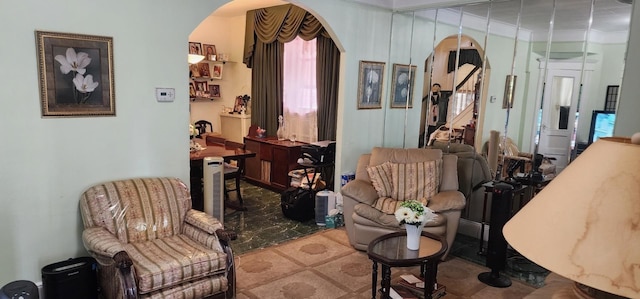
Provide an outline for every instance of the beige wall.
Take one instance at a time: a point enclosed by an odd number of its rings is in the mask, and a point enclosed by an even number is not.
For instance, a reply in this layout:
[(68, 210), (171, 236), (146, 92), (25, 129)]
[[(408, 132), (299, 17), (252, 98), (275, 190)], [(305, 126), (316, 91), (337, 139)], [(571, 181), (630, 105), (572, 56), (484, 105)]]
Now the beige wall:
[(191, 115), (191, 123), (200, 120), (207, 120), (212, 123), (214, 131), (220, 132), (220, 119), (219, 114), (223, 111), (223, 107), (233, 107), (236, 96), (246, 94), (251, 95), (251, 69), (247, 68), (242, 62), (242, 55), (244, 46), (245, 24), (245, 15), (234, 17), (222, 17), (210, 16), (203, 20), (193, 31), (189, 37), (190, 41), (210, 44), (214, 44), (218, 53), (226, 53), (230, 55), (229, 61), (223, 65), (223, 75), (221, 80), (212, 80), (208, 84), (219, 84), (221, 91), (221, 97), (212, 101), (208, 100), (198, 100), (190, 103)]

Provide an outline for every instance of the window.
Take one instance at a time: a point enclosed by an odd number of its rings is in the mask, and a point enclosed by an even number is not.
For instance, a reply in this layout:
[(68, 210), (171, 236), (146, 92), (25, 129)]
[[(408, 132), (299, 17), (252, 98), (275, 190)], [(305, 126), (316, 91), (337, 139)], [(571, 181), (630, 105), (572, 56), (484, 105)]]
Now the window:
[(293, 41), (285, 44), (284, 52), (283, 97), (283, 113), (285, 133), (285, 138), (308, 142), (313, 142), (317, 141), (317, 99), (316, 76), (316, 39), (305, 41), (298, 36)]
[(618, 94), (619, 86), (617, 85), (608, 85), (607, 88), (604, 111), (605, 110), (606, 111), (615, 112)]

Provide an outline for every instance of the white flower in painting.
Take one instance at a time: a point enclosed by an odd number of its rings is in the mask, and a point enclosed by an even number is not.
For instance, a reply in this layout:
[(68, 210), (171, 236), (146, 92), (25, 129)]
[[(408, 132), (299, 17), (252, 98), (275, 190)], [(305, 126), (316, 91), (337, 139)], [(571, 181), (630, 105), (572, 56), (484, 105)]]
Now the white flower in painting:
[(407, 83), (408, 81), (408, 74), (406, 73), (402, 73), (398, 76), (397, 83), (399, 85), (403, 85)]
[(98, 82), (93, 82), (93, 78), (92, 75), (87, 75), (85, 78), (82, 74), (77, 74), (75, 78), (73, 80), (74, 86), (75, 84), (76, 89), (82, 93), (86, 93), (93, 92), (95, 89), (99, 84)]
[(370, 70), (367, 75), (367, 77), (366, 79), (369, 84), (377, 84), (379, 80), (379, 75), (374, 70)]
[(91, 59), (87, 53), (83, 52), (76, 53), (73, 48), (68, 48), (66, 51), (66, 57), (62, 55), (56, 55), (54, 59), (61, 64), (60, 69), (63, 74), (67, 74), (72, 70), (80, 74), (84, 75), (86, 71), (86, 66), (90, 65)]

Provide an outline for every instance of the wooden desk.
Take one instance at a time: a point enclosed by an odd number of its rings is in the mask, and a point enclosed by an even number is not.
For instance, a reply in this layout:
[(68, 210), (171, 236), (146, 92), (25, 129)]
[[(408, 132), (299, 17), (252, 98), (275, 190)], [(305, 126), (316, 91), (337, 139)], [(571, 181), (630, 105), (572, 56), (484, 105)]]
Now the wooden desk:
[(274, 137), (266, 137), (262, 138), (246, 136), (244, 142), (247, 150), (257, 153), (256, 159), (252, 159), (248, 160), (246, 166), (245, 179), (252, 183), (278, 192), (282, 192), (289, 187), (289, 181), (288, 172), (298, 168), (297, 159), (301, 157), (301, 146), (307, 143), (297, 142), (293, 142), (289, 140), (278, 140)]
[[(194, 209), (204, 211), (203, 183), (202, 181), (203, 175), (203, 159), (206, 157), (222, 157), (227, 163), (231, 160), (238, 160), (238, 167), (243, 168), (245, 163), (245, 159), (255, 157), (256, 153), (245, 149), (232, 147), (210, 145), (206, 146), (204, 140), (195, 138), (195, 142), (206, 148), (204, 150), (192, 152), (190, 154), (190, 166), (191, 170), (190, 177), (191, 187), (192, 205)], [(239, 205), (228, 203), (227, 207), (242, 210), (246, 210), (240, 201)]]

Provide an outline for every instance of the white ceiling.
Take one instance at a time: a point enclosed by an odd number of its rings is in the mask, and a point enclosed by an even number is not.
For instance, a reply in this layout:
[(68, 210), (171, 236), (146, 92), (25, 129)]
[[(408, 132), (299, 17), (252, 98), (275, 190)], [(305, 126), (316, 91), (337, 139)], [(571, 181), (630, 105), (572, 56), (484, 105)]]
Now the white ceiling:
[[(343, 0), (382, 7), (390, 10), (401, 11), (423, 10), (454, 6), (462, 7), (464, 13), (477, 16), (486, 19), (489, 4), (485, 3), (460, 6), (461, 4), (485, 2), (489, 0)], [(594, 0), (594, 20), (591, 29), (602, 32), (624, 32), (628, 30), (631, 12), (631, 5), (622, 3), (617, 0)], [(556, 0), (556, 10), (554, 26), (554, 30), (578, 30), (584, 31), (587, 27), (590, 8), (592, 0)], [(553, 9), (553, 0), (523, 0), (523, 12), (521, 18), (521, 29), (540, 34), (548, 31)], [(278, 5), (287, 4), (289, 1), (277, 0), (234, 0), (215, 11), (212, 15), (219, 16), (236, 16), (245, 14), (247, 10)], [(515, 25), (520, 7), (520, 0), (493, 0), (491, 15), (492, 20), (506, 24)], [(447, 10), (457, 11), (461, 8), (451, 8)]]

